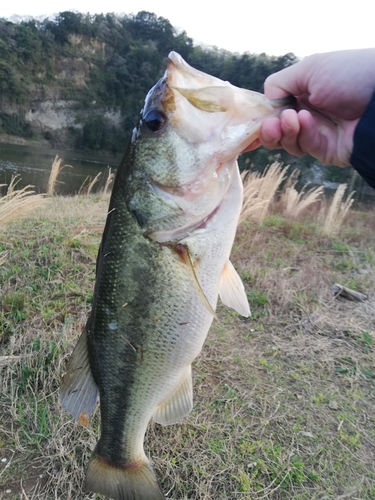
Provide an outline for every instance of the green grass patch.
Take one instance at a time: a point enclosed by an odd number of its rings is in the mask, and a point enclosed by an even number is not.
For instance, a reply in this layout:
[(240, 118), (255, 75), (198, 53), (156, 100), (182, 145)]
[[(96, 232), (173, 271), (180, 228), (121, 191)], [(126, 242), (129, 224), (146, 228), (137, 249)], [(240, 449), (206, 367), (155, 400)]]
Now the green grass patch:
[[(367, 228), (368, 217), (354, 214), (355, 230), (343, 227), (342, 237), (331, 240), (321, 238), (311, 223), (291, 222), (277, 215), (266, 218), (262, 226), (251, 224), (241, 227), (232, 259), (244, 283), (253, 315), (245, 320), (221, 305), (201, 354), (193, 365), (194, 383), (194, 408), (190, 416), (177, 425), (163, 427), (152, 423), (147, 431), (145, 446), (164, 489), (173, 500), (286, 500), (308, 500), (324, 498), (375, 498), (375, 466), (373, 458), (375, 438), (374, 366), (375, 338), (375, 309), (373, 301), (355, 303), (333, 298), (330, 287), (334, 282), (350, 285), (371, 296), (375, 283), (373, 268), (375, 237)], [(66, 362), (85, 323), (91, 306), (95, 274), (95, 259), (108, 203), (93, 196), (68, 199), (52, 198), (53, 208), (0, 228), (1, 251), (8, 254), (0, 269), (0, 412), (0, 457), (8, 459), (6, 463), (0, 462), (0, 497), (17, 500), (23, 495), (40, 500), (75, 498), (89, 500), (93, 496), (83, 491), (85, 469), (98, 438), (99, 416), (97, 412), (87, 428), (81, 427), (62, 411), (58, 399), (58, 390)]]

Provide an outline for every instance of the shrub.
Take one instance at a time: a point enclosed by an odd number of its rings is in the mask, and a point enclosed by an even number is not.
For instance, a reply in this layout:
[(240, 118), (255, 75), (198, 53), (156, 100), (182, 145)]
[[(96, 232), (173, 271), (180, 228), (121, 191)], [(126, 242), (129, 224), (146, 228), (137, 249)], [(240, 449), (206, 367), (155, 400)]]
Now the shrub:
[(6, 134), (19, 136), (29, 138), (33, 137), (33, 133), (31, 125), (26, 121), (24, 115), (17, 113), (13, 113), (11, 114), (3, 112), (0, 112), (0, 126)]

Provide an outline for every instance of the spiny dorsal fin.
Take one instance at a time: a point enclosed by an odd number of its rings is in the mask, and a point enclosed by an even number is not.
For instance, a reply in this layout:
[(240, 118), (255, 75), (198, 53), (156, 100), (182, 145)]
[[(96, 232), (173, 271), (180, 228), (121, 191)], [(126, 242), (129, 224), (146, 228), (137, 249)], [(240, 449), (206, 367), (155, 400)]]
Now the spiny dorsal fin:
[(98, 388), (93, 378), (89, 362), (87, 347), (87, 330), (85, 329), (82, 333), (68, 363), (67, 370), (63, 377), (60, 390), (60, 400), (63, 408), (79, 421), (82, 425), (87, 426), (91, 415), (94, 411), (98, 395)]
[(160, 404), (155, 412), (153, 417), (156, 422), (162, 425), (170, 425), (180, 421), (190, 413), (193, 407), (193, 398), (192, 375), (191, 364), (187, 372), (178, 386), (170, 396), (165, 401)]
[(235, 310), (244, 317), (249, 317), (251, 313), (243, 283), (232, 263), (228, 260), (224, 267), (220, 277), (219, 290), (219, 294), (222, 301), (225, 305)]

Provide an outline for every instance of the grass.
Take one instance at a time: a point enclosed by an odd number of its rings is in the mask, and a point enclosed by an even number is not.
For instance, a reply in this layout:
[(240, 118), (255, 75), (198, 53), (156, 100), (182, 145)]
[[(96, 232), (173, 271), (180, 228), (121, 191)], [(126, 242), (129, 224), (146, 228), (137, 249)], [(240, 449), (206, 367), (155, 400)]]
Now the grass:
[[(98, 183), (101, 176), (101, 172), (99, 172), (93, 179), (89, 177), (86, 178), (79, 189), (78, 194), (83, 194), (90, 195), (93, 191), (94, 186)], [(111, 171), (111, 168), (108, 167), (108, 173), (106, 181), (103, 190), (102, 188), (102, 193), (104, 196), (110, 193), (110, 188), (112, 185), (114, 179), (114, 175)]]
[(342, 224), (354, 201), (352, 191), (347, 197), (346, 201), (342, 201), (346, 190), (346, 184), (339, 185), (330, 203), (323, 196), (324, 190), (323, 186), (310, 188), (306, 191), (307, 185), (303, 186), (298, 192), (295, 188), (298, 180), (298, 169), (288, 173), (288, 167), (284, 168), (281, 163), (275, 162), (266, 169), (263, 174), (255, 172), (245, 172), (241, 175), (244, 187), (244, 198), (240, 222), (241, 223), (250, 219), (258, 223), (263, 223), (270, 210), (271, 205), (277, 200), (278, 213), (282, 213), (284, 217), (290, 221), (298, 221), (302, 213), (306, 213), (308, 207), (311, 214), (315, 214), (315, 221), (320, 224), (322, 234), (329, 237), (333, 237), (339, 234)]
[[(254, 316), (246, 320), (221, 305), (203, 351), (194, 365), (194, 410), (181, 424), (168, 427), (151, 424), (146, 437), (146, 451), (153, 461), (167, 498), (175, 500), (293, 500), (354, 499), (369, 500), (375, 498), (375, 273), (375, 224), (372, 212), (349, 210), (336, 236), (322, 234), (318, 211), (309, 210), (292, 219), (282, 214), (279, 201), (272, 199), (262, 223), (248, 220), (239, 226), (232, 259), (244, 282)], [(109, 199), (100, 194), (69, 198), (51, 197), (48, 213), (40, 208), (24, 218), (0, 227), (0, 255), (8, 255), (0, 267), (0, 495), (5, 500), (28, 499), (49, 500), (100, 499), (99, 495), (85, 494), (82, 490), (86, 465), (97, 440), (99, 421), (97, 412), (88, 428), (81, 427), (61, 410), (58, 400), (58, 388), (66, 362), (84, 325), (91, 306), (96, 255)], [(335, 281), (370, 295), (368, 302), (356, 303), (334, 298), (329, 288)]]
[(242, 176), (244, 188), (244, 201), (240, 220), (242, 221), (246, 220), (250, 217), (251, 219), (261, 223), (267, 214), (270, 204), (273, 200), (279, 187), (286, 175), (286, 169), (283, 169), (281, 164), (276, 162), (267, 167), (263, 175), (256, 172), (244, 172)]
[(324, 190), (322, 186), (311, 188), (306, 192), (306, 186), (299, 191), (297, 191), (295, 187), (298, 181), (297, 176), (299, 171), (295, 170), (289, 176), (280, 198), (281, 204), (284, 210), (283, 212), (286, 217), (294, 219), (298, 218), (300, 214), (308, 208), (320, 201)]
[(325, 214), (323, 210), (324, 223), (323, 224), (322, 233), (326, 235), (330, 235), (334, 236), (338, 234), (343, 221), (354, 201), (352, 197), (353, 193), (349, 193), (345, 202), (342, 201), (344, 196), (347, 185), (345, 184), (340, 184), (336, 191), (329, 207)]
[[(4, 196), (0, 197), (0, 225), (4, 224), (10, 221), (19, 218), (46, 203), (46, 201), (43, 195), (36, 194), (32, 189), (33, 186), (27, 186), (21, 189), (16, 189), (17, 184), (19, 179), (18, 176), (13, 176), (7, 190), (7, 192)], [(4, 258), (5, 257), (0, 255), (0, 266)]]
[(66, 167), (74, 168), (70, 165), (62, 165), (63, 159), (56, 155), (53, 161), (47, 187), (47, 193), (49, 196), (53, 196), (55, 191), (56, 183), (61, 181), (57, 181), (57, 179), (61, 171)]
[(78, 194), (84, 194), (90, 195), (94, 186), (97, 184), (101, 175), (100, 171), (93, 179), (89, 177), (86, 178), (82, 184), (79, 190)]

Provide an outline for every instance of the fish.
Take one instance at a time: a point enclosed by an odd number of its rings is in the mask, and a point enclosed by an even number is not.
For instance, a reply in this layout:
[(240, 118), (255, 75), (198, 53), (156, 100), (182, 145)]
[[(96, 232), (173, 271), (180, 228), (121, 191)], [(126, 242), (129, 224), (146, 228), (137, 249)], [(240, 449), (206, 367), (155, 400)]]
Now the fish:
[(285, 100), (270, 101), (262, 94), (243, 89), (193, 68), (177, 52), (170, 52), (165, 74), (147, 94), (138, 125), (134, 129), (116, 175), (96, 264), (96, 279), (91, 313), (69, 361), (62, 380), (60, 397), (62, 406), (83, 425), (87, 425), (99, 398), (101, 426), (100, 437), (88, 464), (84, 489), (117, 500), (161, 500), (165, 498), (159, 482), (143, 447), (145, 432), (151, 419), (162, 425), (170, 425), (181, 421), (193, 408), (192, 364), (201, 351), (215, 314), (219, 295), (224, 304), (246, 318), (251, 314), (243, 282), (229, 259), (242, 204), (242, 184), (237, 163), (237, 155), (258, 141), (260, 124), (265, 117), (278, 115), (291, 101)]

